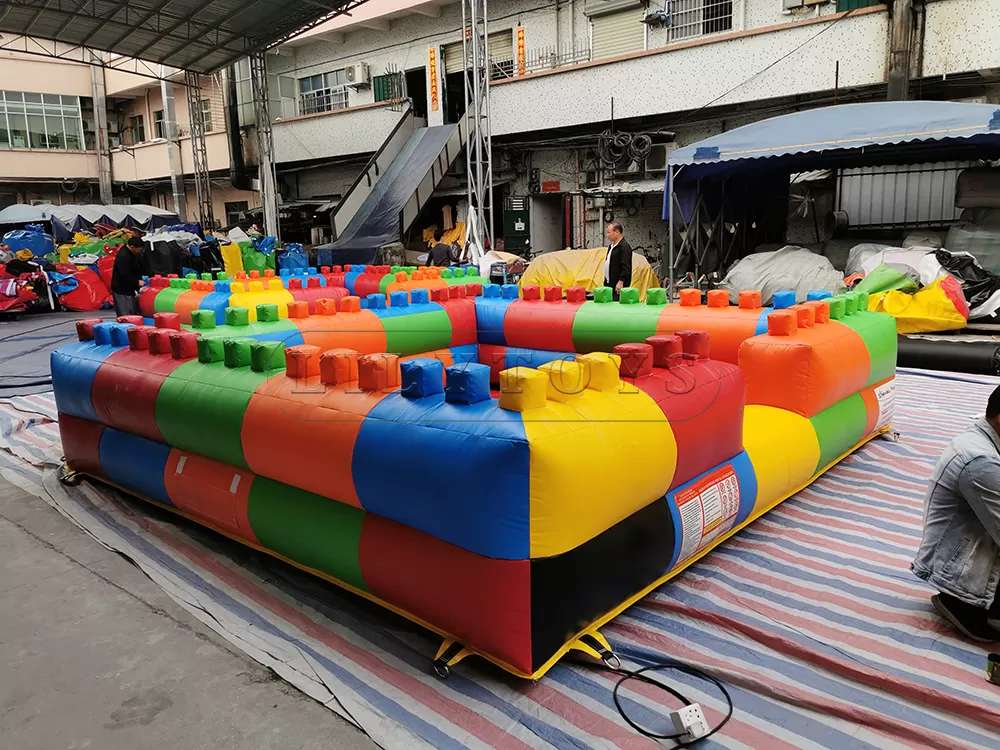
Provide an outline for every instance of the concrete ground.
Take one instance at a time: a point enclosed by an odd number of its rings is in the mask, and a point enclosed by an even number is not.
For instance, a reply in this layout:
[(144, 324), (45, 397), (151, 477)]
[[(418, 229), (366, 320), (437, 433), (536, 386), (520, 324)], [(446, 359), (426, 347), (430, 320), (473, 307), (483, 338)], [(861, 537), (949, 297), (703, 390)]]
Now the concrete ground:
[(92, 749), (98, 750), (273, 748), (352, 750), (377, 747), (352, 726), (230, 646), (184, 610), (124, 558), (103, 548), (44, 502), (0, 479), (0, 735), (2, 747), (14, 750)]

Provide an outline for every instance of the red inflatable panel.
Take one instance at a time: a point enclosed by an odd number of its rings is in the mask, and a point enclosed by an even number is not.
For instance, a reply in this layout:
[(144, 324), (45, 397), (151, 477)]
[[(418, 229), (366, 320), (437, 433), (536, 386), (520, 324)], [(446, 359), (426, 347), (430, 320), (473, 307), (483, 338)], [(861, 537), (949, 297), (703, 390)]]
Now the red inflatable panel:
[[(477, 343), (477, 323), (474, 297), (468, 297), (463, 299), (450, 299), (441, 303), (450, 319), (452, 331), (451, 346), (456, 346)], [(451, 287), (454, 289), (462, 287)]]
[(507, 309), (503, 322), (505, 340), (508, 346), (523, 348), (564, 352), (576, 351), (573, 340), (573, 321), (581, 303), (560, 300), (554, 301), (528, 300), (529, 288), (538, 291), (538, 287), (524, 287), (525, 299), (513, 300)]
[(79, 471), (98, 476), (103, 476), (99, 455), (99, 448), (101, 439), (105, 426), (91, 421), (63, 414), (58, 414), (58, 422), (66, 464), (73, 470)]
[(674, 359), (668, 368), (654, 367), (651, 375), (636, 378), (631, 382), (655, 400), (669, 421), (677, 443), (677, 467), (670, 490), (740, 453), (743, 449), (743, 418), (745, 386), (743, 373), (737, 366), (711, 359)]
[(499, 383), (500, 377), (500, 372), (506, 368), (505, 364), (506, 360), (507, 347), (505, 346), (486, 344), (479, 344), (478, 349), (478, 363), (490, 366), (490, 380), (491, 384)]
[(325, 299), (338, 300), (349, 295), (347, 288), (331, 286), (329, 285), (325, 287), (313, 286), (309, 286), (305, 288), (289, 288), (289, 292), (296, 301), (305, 301), (308, 305), (308, 311), (310, 315), (317, 313), (316, 305), (316, 301), (320, 299)]
[(524, 672), (531, 673), (530, 560), (498, 560), (477, 555), (412, 528), (369, 513), (364, 520), (359, 547), (359, 559), (362, 576), (373, 594), (443, 630), (460, 641), (476, 643), (478, 647)]
[(240, 470), (228, 465), (193, 454), (171, 449), (164, 472), (164, 485), (171, 500), (178, 509), (218, 529), (251, 543), (259, 543), (249, 524), (247, 513), (248, 497), (254, 477), (250, 472)]
[(95, 376), (91, 391), (92, 402), (96, 413), (102, 422), (112, 427), (160, 442), (165, 442), (155, 420), (155, 405), (159, 389), (167, 376), (184, 362), (180, 359), (173, 359), (168, 345), (166, 352), (152, 357), (148, 351), (127, 349), (120, 349), (111, 354), (101, 365)]
[(383, 274), (369, 272), (367, 268), (366, 271), (356, 278), (354, 284), (354, 294), (363, 298), (370, 294), (378, 293)]

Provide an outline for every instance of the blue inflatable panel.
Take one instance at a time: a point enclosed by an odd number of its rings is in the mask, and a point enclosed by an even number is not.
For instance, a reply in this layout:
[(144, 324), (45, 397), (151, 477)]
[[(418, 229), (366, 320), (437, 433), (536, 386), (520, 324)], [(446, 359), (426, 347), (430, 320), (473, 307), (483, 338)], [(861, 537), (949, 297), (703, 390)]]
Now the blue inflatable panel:
[(411, 316), (423, 313), (428, 313), (444, 311), (443, 305), (434, 302), (412, 303), (396, 306), (385, 306), (385, 295), (377, 294), (373, 294), (368, 296), (377, 301), (379, 307), (373, 307), (371, 298), (369, 301), (368, 309), (380, 318), (384, 318), (404, 316)]
[(506, 342), (504, 331), (504, 319), (508, 308), (513, 300), (495, 297), (477, 296), (475, 302), (478, 333), (478, 343), (505, 346)]
[(775, 309), (769, 307), (763, 309), (759, 317), (755, 331), (755, 335), (759, 335), (766, 334), (768, 329), (767, 316)]
[(298, 329), (286, 328), (272, 331), (257, 331), (247, 334), (246, 337), (254, 339), (257, 341), (277, 341), (282, 343), (287, 347), (301, 345), (305, 343), (301, 333)]
[(546, 363), (558, 360), (575, 361), (577, 354), (569, 352), (559, 352), (512, 347), (507, 347), (504, 364), (505, 369), (521, 366), (519, 367), (537, 368)]
[(165, 505), (172, 505), (165, 486), (164, 475), (171, 447), (166, 445), (108, 427), (104, 430), (99, 447), (99, 454), (102, 471), (111, 481), (131, 491)]
[(52, 352), (50, 356), (50, 368), (58, 412), (96, 422), (101, 421), (94, 409), (91, 397), (91, 388), (98, 370), (105, 359), (118, 349), (110, 344), (98, 346), (91, 342), (75, 342)]
[(223, 325), (226, 323), (225, 316), (225, 310), (229, 305), (230, 295), (229, 291), (217, 291), (206, 294), (199, 303), (198, 309), (203, 310), (209, 310), (214, 313), (216, 325)]
[(352, 270), (346, 273), (344, 279), (344, 285), (351, 295), (355, 294), (354, 284), (356, 280), (363, 272), (356, 270), (354, 266), (352, 266)]
[[(399, 522), (486, 557), (517, 560), (530, 558), (529, 510), (529, 449), (520, 413), (499, 409), (492, 398), (472, 404), (446, 403), (443, 392), (419, 399), (409, 399), (394, 391), (377, 404), (362, 423), (353, 451), (352, 470), (360, 503), (365, 510)], [(437, 478), (442, 462), (448, 462), (450, 481), (443, 483)], [(386, 471), (392, 466), (406, 466), (404, 471)], [(461, 456), (460, 460), (449, 461), (448, 456)]]
[[(706, 542), (739, 526), (748, 518), (753, 509), (757, 494), (757, 481), (749, 455), (744, 451), (733, 458), (711, 469), (672, 491), (665, 498), (674, 528), (674, 546), (667, 572), (699, 551), (703, 535)], [(733, 514), (734, 504), (737, 509)]]
[(453, 360), (455, 365), (466, 363), (478, 363), (478, 359), (479, 349), (478, 344), (468, 344), (449, 348), (452, 354)]

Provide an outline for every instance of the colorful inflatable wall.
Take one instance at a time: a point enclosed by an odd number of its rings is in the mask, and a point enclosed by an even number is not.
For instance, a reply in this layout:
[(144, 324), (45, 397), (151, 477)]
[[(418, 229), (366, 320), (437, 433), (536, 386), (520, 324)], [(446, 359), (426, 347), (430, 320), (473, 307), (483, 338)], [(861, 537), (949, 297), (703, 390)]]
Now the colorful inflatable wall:
[(794, 294), (778, 293), (774, 308), (761, 309), (759, 292), (744, 292), (735, 306), (721, 293), (686, 293), (679, 304), (666, 304), (661, 290), (652, 289), (642, 305), (630, 289), (611, 302), (610, 290), (598, 289), (592, 301), (579, 289), (483, 286), (477, 283), (317, 300), (313, 315), (306, 301), (267, 302), (255, 308), (191, 309), (187, 325), (180, 312), (154, 312), (152, 327), (139, 318), (78, 323), (79, 341), (52, 353), (52, 373), (67, 464), (300, 566), (408, 617), (445, 637), (439, 666), (476, 653), (523, 677), (538, 678), (570, 649), (604, 653), (598, 627), (890, 425), (896, 337), (893, 318), (868, 311), (863, 295), (851, 294), (794, 305)]

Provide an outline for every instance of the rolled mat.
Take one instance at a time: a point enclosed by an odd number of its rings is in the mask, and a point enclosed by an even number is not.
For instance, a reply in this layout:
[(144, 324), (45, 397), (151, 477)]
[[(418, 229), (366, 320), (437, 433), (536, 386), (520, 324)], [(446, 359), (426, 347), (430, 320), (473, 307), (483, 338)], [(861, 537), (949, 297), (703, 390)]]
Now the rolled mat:
[(961, 342), (910, 338), (906, 336), (899, 336), (897, 365), (901, 367), (910, 367), (977, 374), (1000, 375), (1000, 345), (993, 341), (975, 342)]

